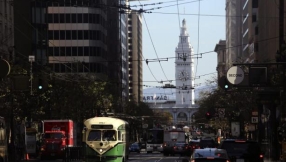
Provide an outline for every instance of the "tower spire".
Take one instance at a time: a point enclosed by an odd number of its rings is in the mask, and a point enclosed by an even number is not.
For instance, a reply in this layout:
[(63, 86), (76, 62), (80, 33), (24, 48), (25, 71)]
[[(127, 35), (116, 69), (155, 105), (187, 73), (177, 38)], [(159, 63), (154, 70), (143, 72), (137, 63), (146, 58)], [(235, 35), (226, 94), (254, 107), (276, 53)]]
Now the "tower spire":
[(186, 21), (187, 20), (183, 19), (182, 24), (180, 36), (188, 36), (187, 30)]

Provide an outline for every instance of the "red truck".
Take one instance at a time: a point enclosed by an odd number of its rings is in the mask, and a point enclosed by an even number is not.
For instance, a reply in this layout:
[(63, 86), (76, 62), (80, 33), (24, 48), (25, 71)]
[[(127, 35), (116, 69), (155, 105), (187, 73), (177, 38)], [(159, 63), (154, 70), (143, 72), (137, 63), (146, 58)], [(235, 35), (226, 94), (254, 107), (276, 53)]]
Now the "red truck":
[(74, 122), (71, 120), (44, 120), (43, 122), (42, 120), (43, 128), (42, 142), (41, 151), (41, 159), (54, 158), (63, 158), (65, 148), (68, 147), (74, 146), (76, 144), (75, 139), (75, 134), (76, 136)]

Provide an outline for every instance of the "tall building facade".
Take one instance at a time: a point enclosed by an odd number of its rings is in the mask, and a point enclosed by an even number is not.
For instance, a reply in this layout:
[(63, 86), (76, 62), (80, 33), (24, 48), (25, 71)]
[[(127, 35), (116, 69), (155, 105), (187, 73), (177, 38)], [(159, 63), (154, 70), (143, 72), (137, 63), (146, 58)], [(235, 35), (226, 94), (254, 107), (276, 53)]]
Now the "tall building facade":
[(0, 57), (10, 62), (14, 60), (14, 20), (13, 5), (13, 1), (9, 0), (2, 0), (4, 1), (0, 1)]
[(143, 77), (142, 56), (143, 58), (142, 47), (142, 15), (139, 13), (135, 11), (131, 11), (131, 12), (128, 16), (128, 43), (129, 63), (128, 67), (129, 69), (129, 100), (133, 100), (137, 103), (141, 101), (142, 103), (143, 99), (143, 86), (142, 84), (143, 80), (142, 75)]
[(175, 54), (176, 59), (175, 60), (175, 67), (176, 89), (176, 104), (179, 105), (193, 105), (194, 103), (194, 61), (192, 57), (193, 55), (193, 48), (189, 40), (189, 35), (187, 31), (187, 27), (185, 19), (182, 21), (182, 25), (180, 33), (178, 46), (176, 47)]
[(242, 31), (241, 27), (242, 23), (242, 1), (244, 0), (226, 0), (226, 49), (226, 71), (231, 67), (232, 63), (239, 62), (240, 62), (241, 55), (242, 51)]
[[(14, 7), (18, 14), (15, 17), (15, 24), (21, 26), (21, 30), (24, 34), (15, 30), (15, 45), (20, 53), (27, 55), (35, 55), (39, 69), (45, 66), (50, 66), (51, 71), (60, 77), (69, 74), (90, 75), (96, 81), (98, 80), (111, 81), (119, 87), (114, 89), (114, 93), (119, 96), (123, 102), (128, 101), (128, 71), (127, 18), (127, 14), (122, 14), (119, 12), (122, 7), (126, 6), (126, 0), (102, 0), (98, 1), (86, 0), (75, 0), (43, 1), (39, 0), (31, 1), (26, 1), (14, 0)], [(122, 112), (122, 110), (117, 111)]]
[(225, 76), (226, 70), (226, 41), (224, 40), (220, 40), (216, 45), (214, 51), (217, 52), (217, 65), (216, 69), (217, 73), (217, 77), (218, 79), (222, 77), (223, 76)]
[[(284, 102), (277, 102), (278, 100), (283, 101), (285, 100), (285, 95), (283, 91), (285, 92), (285, 78), (281, 73), (285, 73), (285, 69), (280, 69), (278, 64), (280, 60), (276, 59), (278, 55), (285, 51), (285, 48), (283, 49), (285, 37), (285, 7), (284, 0), (279, 1), (257, 0), (228, 0), (226, 4), (227, 24), (226, 40), (227, 58), (242, 58), (239, 60), (237, 59), (227, 60), (230, 66), (235, 60), (235, 63), (248, 63), (254, 66), (258, 64), (263, 68), (267, 69), (267, 75), (262, 75), (258, 73), (252, 73), (249, 72), (249, 83), (253, 81), (251, 78), (252, 74), (267, 79), (266, 84), (268, 86), (262, 85), (262, 92), (258, 92), (257, 107), (258, 117), (267, 116), (266, 122), (258, 121), (259, 128), (255, 131), (259, 134), (258, 139), (259, 143), (263, 143), (261, 148), (268, 151), (267, 156), (274, 160), (279, 160), (279, 151), (276, 149), (280, 147), (277, 138), (278, 120), (280, 125), (283, 118), (285, 118), (285, 106)], [(233, 56), (233, 53), (228, 52), (230, 47), (228, 43), (234, 41), (232, 33), (236, 33), (238, 31), (242, 31), (237, 36), (236, 40), (241, 39), (241, 52), (237, 53)], [(238, 16), (242, 25), (238, 25), (233, 28), (229, 25), (234, 23)], [(273, 82), (276, 82), (280, 84), (279, 79), (283, 80), (281, 85), (283, 88), (277, 88), (278, 86), (273, 86)], [(264, 96), (267, 96), (267, 102), (262, 102), (265, 100)], [(277, 79), (272, 77), (276, 75), (280, 76)], [(249, 84), (249, 88), (253, 89), (253, 85)], [(236, 3), (238, 7), (230, 4)], [(281, 62), (285, 62), (285, 57), (282, 57), (283, 61)], [(234, 15), (231, 13), (238, 13)], [(270, 114), (277, 114), (275, 115), (268, 115)], [(266, 132), (273, 132), (269, 134)]]

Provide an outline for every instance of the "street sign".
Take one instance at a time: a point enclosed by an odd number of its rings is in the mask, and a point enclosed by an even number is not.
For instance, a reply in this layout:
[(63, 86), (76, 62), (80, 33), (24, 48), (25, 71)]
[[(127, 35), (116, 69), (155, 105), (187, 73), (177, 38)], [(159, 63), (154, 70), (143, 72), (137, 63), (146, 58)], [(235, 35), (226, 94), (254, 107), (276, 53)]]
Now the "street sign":
[(217, 111), (218, 115), (218, 117), (223, 118), (224, 118), (225, 114), (225, 108), (219, 108), (217, 109), (218, 113)]
[(143, 128), (145, 129), (148, 128), (148, 124), (143, 124), (142, 127)]
[(258, 123), (258, 117), (251, 117), (251, 123)]
[(248, 131), (255, 131), (255, 125), (253, 124), (249, 124), (248, 127)]
[(252, 111), (252, 116), (258, 116), (258, 111)]
[(241, 68), (237, 66), (234, 66), (230, 68), (227, 72), (227, 79), (230, 83), (235, 85), (239, 84), (243, 81), (244, 77), (244, 72)]

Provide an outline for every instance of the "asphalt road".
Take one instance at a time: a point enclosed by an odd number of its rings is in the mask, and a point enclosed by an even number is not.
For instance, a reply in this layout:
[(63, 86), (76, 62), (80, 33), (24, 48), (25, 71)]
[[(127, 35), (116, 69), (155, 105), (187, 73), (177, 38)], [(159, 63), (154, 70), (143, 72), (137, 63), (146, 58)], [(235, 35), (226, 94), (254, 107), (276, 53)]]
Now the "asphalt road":
[[(156, 153), (148, 154), (144, 152), (140, 152), (142, 153), (130, 153), (129, 158), (127, 161), (128, 162), (188, 162), (189, 157), (177, 155), (173, 156), (167, 156), (169, 157), (162, 156), (164, 155), (160, 153)], [(52, 160), (44, 160), (34, 159), (31, 159), (27, 160), (22, 160), (22, 162), (26, 161), (43, 162), (62, 162), (62, 159)], [(83, 162), (81, 161), (72, 161), (75, 162)]]

